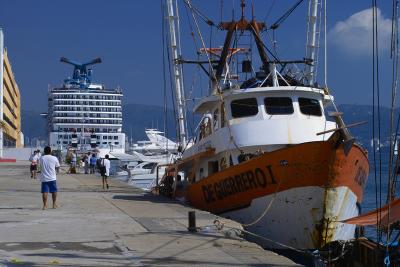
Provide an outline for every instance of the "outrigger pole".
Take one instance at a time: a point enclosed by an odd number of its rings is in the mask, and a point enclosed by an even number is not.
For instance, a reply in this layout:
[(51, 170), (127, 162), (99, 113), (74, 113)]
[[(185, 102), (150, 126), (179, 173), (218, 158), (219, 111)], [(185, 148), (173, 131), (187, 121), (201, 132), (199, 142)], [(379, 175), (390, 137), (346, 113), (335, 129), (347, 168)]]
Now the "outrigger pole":
[(317, 50), (318, 49), (317, 38), (317, 28), (318, 10), (319, 0), (309, 0), (308, 28), (307, 37), (306, 56), (306, 60), (307, 60), (313, 63), (309, 64), (305, 64), (305, 74), (306, 82), (309, 86), (313, 86), (315, 82)]
[(179, 22), (179, 16), (174, 14), (174, 9), (177, 11), (178, 6), (176, 0), (175, 1), (175, 8), (174, 5), (173, 0), (167, 0), (167, 17), (169, 26), (169, 30), (170, 44), (172, 55), (173, 76), (175, 88), (175, 98), (177, 109), (178, 120), (179, 130), (178, 142), (180, 148), (185, 148), (187, 140), (186, 119), (186, 111), (185, 96), (183, 82), (183, 73), (181, 64), (179, 62), (181, 57), (180, 53)]

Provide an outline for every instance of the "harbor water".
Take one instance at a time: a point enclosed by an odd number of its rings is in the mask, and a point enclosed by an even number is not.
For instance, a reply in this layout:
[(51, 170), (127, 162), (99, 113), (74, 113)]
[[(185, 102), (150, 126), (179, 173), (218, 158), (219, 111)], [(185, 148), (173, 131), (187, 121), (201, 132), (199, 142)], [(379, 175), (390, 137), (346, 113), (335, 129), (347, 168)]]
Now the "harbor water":
[[(367, 184), (364, 193), (364, 197), (363, 202), (361, 206), (361, 213), (364, 214), (386, 204), (387, 193), (388, 189), (389, 169), (389, 159), (390, 155), (388, 147), (383, 147), (380, 152), (378, 151), (375, 152), (375, 164), (374, 161), (374, 154), (372, 150), (369, 150), (368, 155), (370, 162), (370, 172)], [(369, 238), (377, 241), (377, 233), (375, 227), (365, 227), (365, 236)], [(400, 189), (398, 183), (396, 193)]]

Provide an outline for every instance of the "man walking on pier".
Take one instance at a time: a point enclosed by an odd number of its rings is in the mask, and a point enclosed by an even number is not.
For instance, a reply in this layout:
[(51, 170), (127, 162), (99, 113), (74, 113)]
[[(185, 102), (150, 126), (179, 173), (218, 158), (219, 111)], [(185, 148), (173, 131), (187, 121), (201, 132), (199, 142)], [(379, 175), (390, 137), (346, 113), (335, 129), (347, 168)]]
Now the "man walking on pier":
[(110, 167), (110, 163), (109, 156), (110, 155), (106, 154), (104, 159), (102, 161), (102, 167), (100, 171), (101, 173), (102, 179), (103, 189), (105, 189), (105, 185), (108, 190), (109, 188), (109, 187), (107, 179), (109, 175)]
[(43, 210), (47, 208), (47, 199), (48, 193), (51, 193), (52, 195), (53, 208), (57, 208), (57, 202), (56, 204), (57, 194), (56, 171), (60, 166), (58, 159), (54, 156), (51, 155), (51, 149), (48, 145), (44, 149), (44, 155), (39, 160), (41, 168), (41, 174), (40, 178), (42, 183), (41, 185), (41, 189), (43, 204)]

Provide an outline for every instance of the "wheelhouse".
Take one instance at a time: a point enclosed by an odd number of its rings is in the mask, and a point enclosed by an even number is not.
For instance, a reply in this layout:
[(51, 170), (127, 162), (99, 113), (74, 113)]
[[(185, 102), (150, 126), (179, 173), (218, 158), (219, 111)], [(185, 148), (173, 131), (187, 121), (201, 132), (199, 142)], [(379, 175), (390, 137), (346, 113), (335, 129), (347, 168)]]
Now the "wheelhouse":
[(203, 117), (199, 125), (198, 130), (197, 141), (201, 140), (215, 132), (227, 126), (239, 125), (251, 121), (264, 121), (270, 123), (283, 120), (311, 120), (315, 122), (325, 123), (326, 120), (324, 112), (326, 106), (330, 104), (332, 100), (332, 96), (328, 95), (322, 89), (318, 89), (306, 87), (284, 87), (272, 88), (258, 88), (233, 90), (223, 93), (221, 97), (214, 95), (206, 98), (195, 107), (195, 112), (203, 114)]

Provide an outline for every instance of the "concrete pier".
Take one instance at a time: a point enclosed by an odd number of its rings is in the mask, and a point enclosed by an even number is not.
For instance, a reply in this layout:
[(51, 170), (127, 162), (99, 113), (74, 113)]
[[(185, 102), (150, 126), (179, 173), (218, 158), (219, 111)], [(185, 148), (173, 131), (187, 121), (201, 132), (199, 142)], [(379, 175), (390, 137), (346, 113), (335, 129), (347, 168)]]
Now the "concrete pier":
[[(70, 176), (62, 170), (58, 177), (59, 195), (59, 208), (42, 210), (42, 206), (39, 181), (31, 179), (29, 175), (28, 162), (17, 162), (15, 163), (0, 163), (0, 266), (212, 266), (299, 266), (283, 256), (264, 250), (257, 245), (246, 241), (238, 237), (226, 227), (221, 231), (202, 231), (194, 233), (187, 231), (188, 213), (192, 209), (164, 197), (147, 194), (122, 182), (111, 179), (109, 191), (102, 190), (100, 178), (93, 175), (76, 174)], [(197, 226), (212, 225), (216, 216), (203, 211), (196, 211)], [(235, 222), (223, 220), (227, 226), (239, 227)]]

